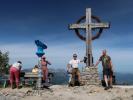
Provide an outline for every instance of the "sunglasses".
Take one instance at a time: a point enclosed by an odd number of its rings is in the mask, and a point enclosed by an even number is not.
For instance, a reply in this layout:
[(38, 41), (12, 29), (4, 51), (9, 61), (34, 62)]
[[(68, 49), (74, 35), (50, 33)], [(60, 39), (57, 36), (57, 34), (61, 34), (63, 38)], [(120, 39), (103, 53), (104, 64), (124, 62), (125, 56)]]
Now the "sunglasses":
[(74, 56), (72, 57), (76, 57), (78, 56)]

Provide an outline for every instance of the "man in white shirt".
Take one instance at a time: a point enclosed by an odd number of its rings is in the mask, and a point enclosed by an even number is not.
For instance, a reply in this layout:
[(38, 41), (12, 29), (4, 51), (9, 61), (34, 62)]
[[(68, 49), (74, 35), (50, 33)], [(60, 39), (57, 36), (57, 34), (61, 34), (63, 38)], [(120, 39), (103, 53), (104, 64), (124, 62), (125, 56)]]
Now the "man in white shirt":
[[(77, 59), (77, 54), (73, 54), (73, 59), (69, 61), (69, 64), (68, 65), (72, 67), (72, 80), (71, 80), (72, 82), (74, 78), (75, 79), (76, 74), (78, 76), (78, 80), (80, 83), (80, 72), (78, 68), (79, 63), (84, 61), (79, 61), (81, 60)], [(71, 83), (74, 84), (74, 83), (75, 82)]]

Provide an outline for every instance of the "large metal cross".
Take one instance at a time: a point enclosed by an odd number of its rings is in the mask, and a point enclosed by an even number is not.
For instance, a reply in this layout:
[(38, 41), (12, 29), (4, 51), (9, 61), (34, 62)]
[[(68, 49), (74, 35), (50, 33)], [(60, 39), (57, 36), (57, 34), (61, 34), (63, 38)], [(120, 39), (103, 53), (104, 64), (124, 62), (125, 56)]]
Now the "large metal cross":
[(86, 31), (86, 55), (87, 59), (86, 66), (88, 67), (92, 67), (93, 66), (93, 62), (92, 49), (92, 29), (107, 28), (109, 27), (109, 23), (93, 23), (91, 19), (92, 17), (91, 12), (91, 8), (87, 8), (86, 11), (86, 22), (85, 23), (75, 24), (70, 24), (69, 27), (71, 29), (85, 29)]

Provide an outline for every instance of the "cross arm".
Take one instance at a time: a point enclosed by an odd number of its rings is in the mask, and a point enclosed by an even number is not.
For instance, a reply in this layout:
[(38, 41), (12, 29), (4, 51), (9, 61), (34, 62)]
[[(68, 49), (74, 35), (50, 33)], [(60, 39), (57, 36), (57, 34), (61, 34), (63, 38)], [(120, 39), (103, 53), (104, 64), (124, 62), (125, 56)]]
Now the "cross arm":
[(95, 29), (98, 28), (110, 28), (110, 24), (108, 23), (91, 23), (91, 28)]
[(86, 28), (86, 24), (82, 23), (80, 24), (69, 24), (68, 28), (69, 26), (69, 29), (85, 29)]
[(92, 29), (101, 28), (110, 28), (110, 24), (108, 23), (91, 23), (89, 24), (83, 23), (79, 24), (69, 24), (68, 28), (69, 26), (69, 29), (84, 29), (88, 26), (89, 28), (89, 25)]

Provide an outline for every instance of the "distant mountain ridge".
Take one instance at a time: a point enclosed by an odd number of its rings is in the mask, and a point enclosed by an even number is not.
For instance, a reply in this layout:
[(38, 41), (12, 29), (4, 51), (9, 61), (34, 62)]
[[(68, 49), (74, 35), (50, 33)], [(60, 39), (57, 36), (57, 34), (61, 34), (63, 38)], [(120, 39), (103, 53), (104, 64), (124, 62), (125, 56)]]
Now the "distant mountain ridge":
[[(51, 71), (54, 75), (52, 82), (54, 84), (67, 84), (68, 82), (68, 77), (67, 73), (65, 69), (51, 69), (50, 67), (49, 71), (50, 69), (50, 73)], [(128, 85), (133, 85), (133, 74), (131, 73), (124, 73), (116, 72), (115, 74), (116, 78), (116, 82), (117, 84)], [(27, 72), (31, 72), (32, 70), (32, 68), (28, 68), (30, 69), (25, 69), (21, 71)], [(100, 78), (102, 78), (102, 73), (100, 73)]]

